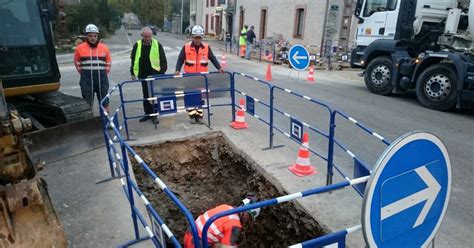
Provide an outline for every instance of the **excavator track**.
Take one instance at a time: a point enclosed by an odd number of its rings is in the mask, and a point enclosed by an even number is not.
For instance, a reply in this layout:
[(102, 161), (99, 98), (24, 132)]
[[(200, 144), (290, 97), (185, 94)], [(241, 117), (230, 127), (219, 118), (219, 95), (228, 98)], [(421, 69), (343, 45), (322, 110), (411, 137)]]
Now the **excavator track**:
[(57, 91), (55, 92), (51, 92), (8, 99), (8, 103), (14, 105), (22, 115), (35, 119), (37, 122), (33, 121), (33, 123), (37, 129), (42, 129), (34, 124), (39, 122), (42, 126), (47, 127), (57, 126), (63, 124), (89, 119), (93, 117), (93, 112), (90, 106), (81, 98), (64, 94)]

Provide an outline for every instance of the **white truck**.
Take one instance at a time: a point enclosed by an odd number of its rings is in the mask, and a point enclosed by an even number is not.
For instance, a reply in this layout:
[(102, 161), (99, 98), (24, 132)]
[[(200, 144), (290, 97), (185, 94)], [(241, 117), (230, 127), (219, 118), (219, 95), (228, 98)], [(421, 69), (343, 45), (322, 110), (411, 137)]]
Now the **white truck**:
[(416, 91), (417, 98), (422, 105), (429, 108), (442, 111), (474, 105), (474, 1), (464, 0), (357, 0), (355, 15), (359, 20), (356, 42), (357, 46), (353, 51), (351, 57), (351, 66), (355, 68), (364, 68), (364, 79), (367, 89), (376, 94), (385, 95), (410, 91)]

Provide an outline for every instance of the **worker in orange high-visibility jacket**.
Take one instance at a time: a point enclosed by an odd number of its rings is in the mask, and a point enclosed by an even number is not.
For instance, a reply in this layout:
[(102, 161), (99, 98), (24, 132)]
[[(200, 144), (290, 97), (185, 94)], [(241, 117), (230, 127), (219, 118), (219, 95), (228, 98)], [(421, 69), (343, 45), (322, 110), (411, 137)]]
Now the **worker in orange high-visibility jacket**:
[[(92, 108), (94, 96), (95, 94), (99, 102), (105, 97), (108, 92), (109, 86), (108, 75), (111, 68), (111, 57), (110, 52), (106, 45), (99, 42), (99, 29), (93, 24), (88, 24), (85, 29), (87, 40), (76, 47), (74, 57), (74, 61), (76, 68), (80, 75), (80, 84), (82, 96), (89, 104)], [(108, 110), (108, 98), (103, 103), (103, 107)]]
[[(259, 208), (236, 214), (234, 214), (222, 217), (213, 222), (208, 230), (208, 234), (207, 236), (209, 247), (224, 247), (228, 248), (233, 247), (237, 247), (238, 237), (243, 225), (248, 222), (255, 219), (260, 213), (260, 208)], [(200, 239), (202, 238), (202, 234), (203, 228), (207, 220), (218, 213), (228, 210), (233, 209), (233, 207), (227, 204), (223, 204), (207, 211), (196, 219), (195, 223), (198, 230), (198, 234)], [(184, 237), (184, 248), (194, 248), (193, 238), (189, 228)], [(247, 193), (245, 198), (243, 200), (241, 206), (257, 202), (257, 199), (255, 195), (251, 193)], [(202, 245), (202, 239), (198, 242)]]
[[(202, 42), (202, 38), (204, 35), (204, 31), (202, 27), (196, 24), (192, 29), (191, 33), (193, 38), (192, 42), (185, 44), (182, 49), (178, 58), (176, 66), (175, 74), (179, 75), (182, 67), (184, 63), (184, 73), (195, 73), (208, 72), (208, 65), (210, 60), (217, 70), (222, 73), (224, 72), (220, 65), (219, 61), (217, 60), (208, 44)], [(198, 107), (195, 107), (186, 109), (191, 120), (191, 124), (196, 124), (194, 123), (203, 124), (203, 112), (202, 108)]]

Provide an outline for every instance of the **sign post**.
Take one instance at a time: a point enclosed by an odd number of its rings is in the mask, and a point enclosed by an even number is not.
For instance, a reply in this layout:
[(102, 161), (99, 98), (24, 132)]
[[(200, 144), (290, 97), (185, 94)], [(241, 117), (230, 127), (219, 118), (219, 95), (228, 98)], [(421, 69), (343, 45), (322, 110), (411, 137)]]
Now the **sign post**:
[(369, 247), (427, 247), (433, 239), (441, 224), (448, 205), (451, 187), (451, 164), (446, 148), (439, 138), (429, 133), (415, 132), (404, 135), (390, 145), (376, 163), (375, 171), (366, 187), (362, 210), (362, 227), (365, 240)]

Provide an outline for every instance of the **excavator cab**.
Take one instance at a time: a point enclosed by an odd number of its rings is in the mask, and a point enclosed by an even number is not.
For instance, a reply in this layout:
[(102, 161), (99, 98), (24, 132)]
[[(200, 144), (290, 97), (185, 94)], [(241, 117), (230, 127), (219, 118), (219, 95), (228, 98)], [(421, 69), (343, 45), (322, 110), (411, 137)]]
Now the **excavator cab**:
[[(63, 228), (48, 193), (45, 181), (38, 176), (38, 171), (52, 161), (56, 161), (73, 153), (83, 152), (77, 148), (88, 149), (95, 144), (91, 140), (101, 141), (101, 126), (98, 118), (94, 118), (91, 106), (82, 99), (59, 92), (60, 84), (60, 74), (56, 59), (50, 18), (54, 6), (52, 0), (0, 0), (0, 205), (0, 247), (66, 247), (67, 243)], [(78, 145), (77, 142), (86, 142), (85, 146)]]
[(58, 91), (60, 87), (60, 74), (55, 55), (50, 18), (52, 11), (52, 2), (44, 0), (17, 0), (13, 1), (0, 1), (0, 49), (0, 77), (3, 81), (7, 102), (12, 105), (23, 115), (31, 119), (35, 130), (91, 118), (93, 113), (90, 106), (80, 98), (63, 94)]

